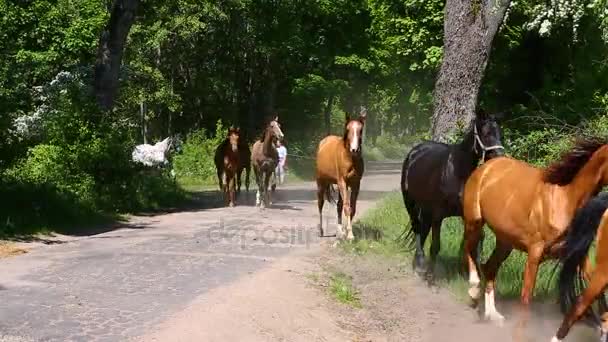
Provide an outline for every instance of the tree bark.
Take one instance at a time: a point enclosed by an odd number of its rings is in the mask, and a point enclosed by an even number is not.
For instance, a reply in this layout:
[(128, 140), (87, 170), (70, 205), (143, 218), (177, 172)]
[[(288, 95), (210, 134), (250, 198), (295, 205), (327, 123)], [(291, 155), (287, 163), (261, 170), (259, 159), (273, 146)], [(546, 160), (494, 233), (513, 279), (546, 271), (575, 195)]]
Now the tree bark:
[(451, 135), (455, 133), (459, 125), (467, 126), (474, 117), (479, 91), (490, 55), (493, 39), (503, 20), (511, 0), (447, 0), (445, 9), (444, 28), (444, 56), (434, 92), (434, 111), (432, 123), (432, 136), (434, 140), (444, 141)]
[(95, 95), (101, 108), (105, 110), (110, 110), (113, 106), (118, 89), (120, 67), (124, 50), (125, 43), (131, 27), (135, 19), (135, 13), (140, 0), (115, 0), (110, 16), (109, 22), (101, 34), (97, 54), (97, 58), (94, 73), (94, 85)]
[(331, 115), (334, 99), (334, 94), (330, 94), (324, 111), (324, 121), (327, 135), (331, 135)]

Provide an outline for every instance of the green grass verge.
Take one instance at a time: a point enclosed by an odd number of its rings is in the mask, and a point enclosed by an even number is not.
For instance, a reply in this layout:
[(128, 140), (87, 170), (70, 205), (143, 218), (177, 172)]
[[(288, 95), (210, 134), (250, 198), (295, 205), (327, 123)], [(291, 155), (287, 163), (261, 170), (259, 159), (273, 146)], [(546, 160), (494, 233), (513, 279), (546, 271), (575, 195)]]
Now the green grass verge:
[[(405, 228), (409, 229), (409, 221), (400, 192), (394, 192), (379, 202), (377, 206), (368, 211), (360, 220), (355, 223), (354, 228), (357, 238), (355, 242), (342, 244), (344, 251), (357, 254), (377, 253), (389, 256), (406, 256), (409, 261), (414, 253), (397, 240)], [(459, 299), (466, 299), (467, 282), (462, 273), (463, 268), (461, 251), (463, 228), (461, 218), (450, 218), (443, 221), (441, 236), (441, 251), (438, 257), (436, 271), (438, 283), (448, 287)], [(500, 268), (497, 280), (497, 293), (505, 298), (519, 298), (522, 285), (522, 277), (526, 256), (523, 252), (514, 251)], [(540, 267), (535, 290), (535, 297), (543, 299), (552, 298), (557, 298), (555, 262), (546, 262)], [(495, 246), (495, 235), (486, 227), (486, 234), (482, 258), (482, 263), (488, 258)], [(429, 255), (430, 235), (425, 247), (425, 254)]]
[(361, 308), (362, 306), (358, 297), (357, 292), (354, 288), (352, 284), (352, 278), (341, 272), (336, 272), (330, 276), (329, 283), (329, 290), (333, 297), (340, 302), (351, 306), (357, 308)]

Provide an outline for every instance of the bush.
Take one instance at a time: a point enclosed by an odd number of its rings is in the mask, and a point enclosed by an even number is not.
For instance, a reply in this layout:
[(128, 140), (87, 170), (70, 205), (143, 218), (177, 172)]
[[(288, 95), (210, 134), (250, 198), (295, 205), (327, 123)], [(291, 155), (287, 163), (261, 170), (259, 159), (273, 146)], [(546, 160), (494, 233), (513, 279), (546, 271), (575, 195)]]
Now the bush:
[(608, 118), (604, 115), (600, 115), (576, 127), (563, 127), (559, 128), (551, 127), (541, 127), (537, 129), (526, 131), (517, 131), (509, 129), (504, 129), (504, 143), (507, 149), (508, 154), (517, 159), (523, 160), (537, 166), (542, 167), (546, 166), (552, 162), (558, 160), (563, 153), (571, 148), (576, 137), (587, 136), (595, 136), (604, 137), (608, 136)]
[(201, 129), (190, 134), (186, 138), (182, 146), (182, 150), (180, 154), (175, 156), (173, 160), (173, 164), (176, 175), (181, 181), (209, 184), (215, 182), (216, 176), (216, 172), (214, 162), (214, 154), (217, 147), (226, 137), (226, 131), (220, 119), (217, 121), (215, 135), (209, 136), (205, 129)]

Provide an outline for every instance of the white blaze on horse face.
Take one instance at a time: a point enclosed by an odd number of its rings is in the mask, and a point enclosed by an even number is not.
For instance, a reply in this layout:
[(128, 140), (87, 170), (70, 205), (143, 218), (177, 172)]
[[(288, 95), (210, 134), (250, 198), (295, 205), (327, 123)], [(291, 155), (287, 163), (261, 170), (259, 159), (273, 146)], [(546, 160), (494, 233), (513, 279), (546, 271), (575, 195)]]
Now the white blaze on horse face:
[(561, 342), (560, 338), (559, 340), (555, 335), (551, 340), (551, 342)]
[(350, 142), (350, 152), (354, 152), (358, 151), (359, 147), (359, 136), (360, 132), (359, 132), (361, 125), (359, 122), (355, 122), (351, 123), (350, 127), (353, 131)]

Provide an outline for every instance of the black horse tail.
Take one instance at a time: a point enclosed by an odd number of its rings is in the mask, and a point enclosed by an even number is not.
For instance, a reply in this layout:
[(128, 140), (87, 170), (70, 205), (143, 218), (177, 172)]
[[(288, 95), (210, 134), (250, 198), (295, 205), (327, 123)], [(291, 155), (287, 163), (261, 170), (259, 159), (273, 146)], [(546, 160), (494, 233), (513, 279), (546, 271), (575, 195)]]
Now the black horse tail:
[[(586, 205), (577, 211), (568, 231), (560, 260), (563, 266), (559, 278), (560, 305), (561, 309), (564, 314), (576, 303), (577, 293), (584, 288), (584, 264), (590, 248), (595, 239), (602, 217), (608, 206), (608, 193), (603, 193), (589, 201)], [(599, 314), (590, 306), (589, 313), (594, 323), (599, 324), (600, 320)]]
[[(411, 151), (410, 151), (403, 162), (401, 176), (400, 185), (403, 201), (406, 209), (412, 208), (416, 205), (408, 198), (408, 188), (407, 179), (409, 163), (409, 160), (411, 156)], [(397, 241), (403, 245), (408, 246), (411, 248), (414, 246), (415, 227), (412, 223), (412, 218), (410, 217), (404, 228), (403, 232), (397, 237)]]
[(333, 185), (329, 185), (326, 190), (325, 195), (326, 198), (329, 203), (336, 204), (335, 196), (337, 192)]

